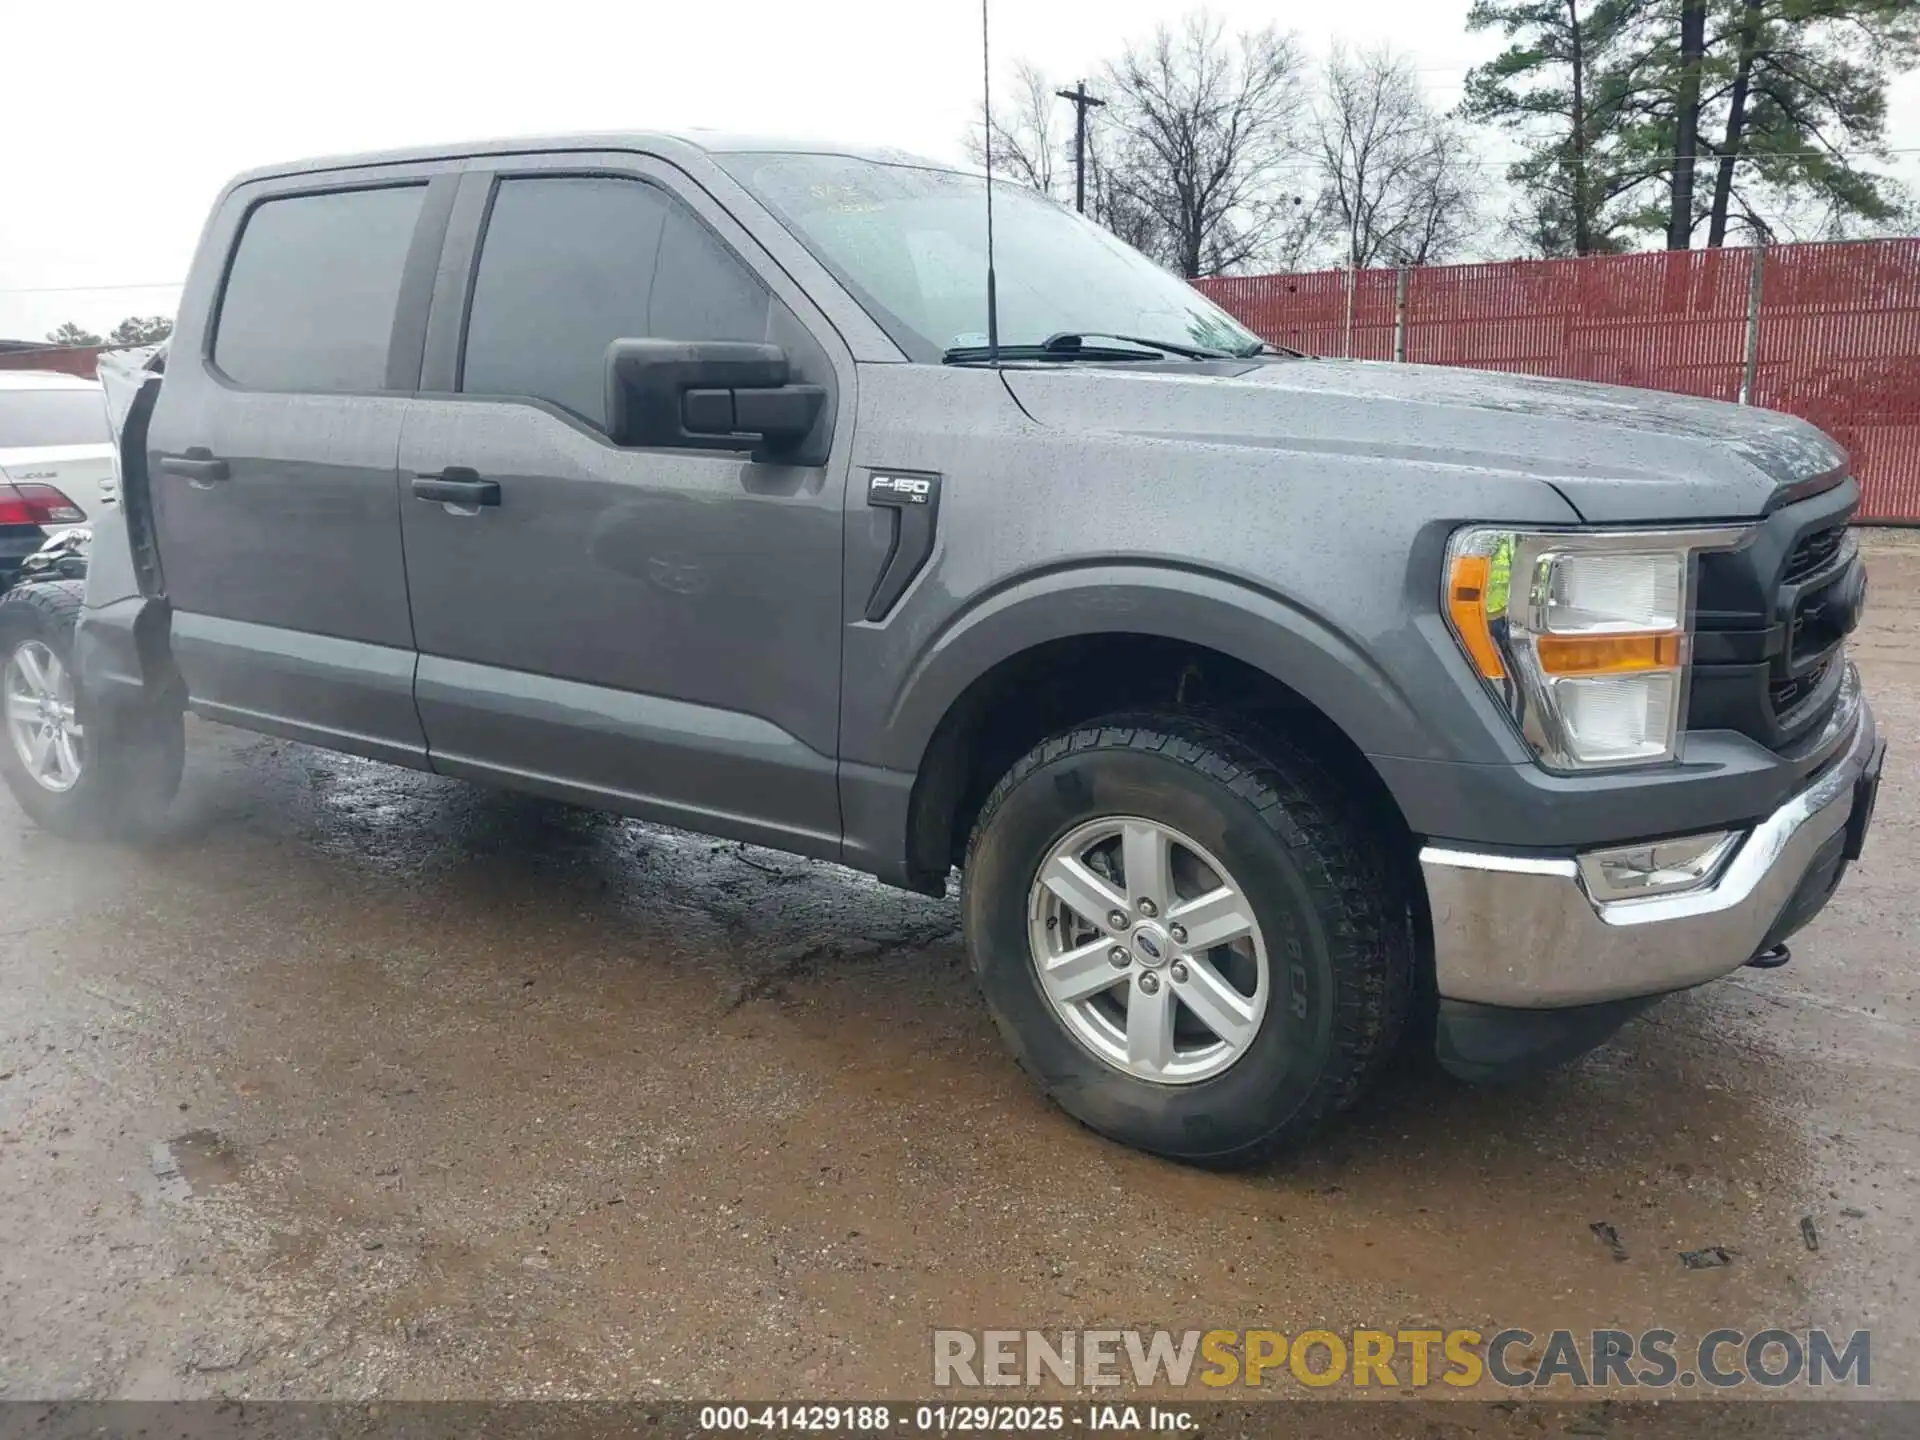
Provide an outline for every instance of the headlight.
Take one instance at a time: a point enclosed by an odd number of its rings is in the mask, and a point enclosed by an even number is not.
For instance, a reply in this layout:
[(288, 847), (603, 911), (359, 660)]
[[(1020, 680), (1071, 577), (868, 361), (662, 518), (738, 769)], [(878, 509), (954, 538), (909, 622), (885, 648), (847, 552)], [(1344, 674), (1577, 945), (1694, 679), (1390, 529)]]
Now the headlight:
[(1683, 721), (1690, 659), (1694, 560), (1701, 551), (1736, 548), (1752, 537), (1751, 527), (1631, 532), (1522, 531), (1475, 526), (1456, 533), (1449, 544), (1443, 609), (1467, 658), (1547, 767), (1571, 771), (1672, 760)]

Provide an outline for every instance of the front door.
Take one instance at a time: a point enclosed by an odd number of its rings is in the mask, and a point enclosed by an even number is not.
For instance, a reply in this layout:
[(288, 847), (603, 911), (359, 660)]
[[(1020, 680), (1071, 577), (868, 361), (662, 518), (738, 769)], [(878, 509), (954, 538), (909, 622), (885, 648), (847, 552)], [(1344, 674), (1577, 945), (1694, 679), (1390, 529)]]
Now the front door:
[(825, 467), (756, 463), (743, 454), (616, 447), (605, 434), (605, 353), (616, 338), (774, 341), (788, 350), (795, 378), (850, 394), (851, 368), (832, 333), (727, 215), (676, 171), (631, 155), (507, 158), (462, 179), (429, 329), (421, 395), (409, 407), (401, 436), (402, 526), (419, 664), (415, 695), (435, 768), (814, 854), (837, 855), (840, 830), (836, 778), (844, 432)]

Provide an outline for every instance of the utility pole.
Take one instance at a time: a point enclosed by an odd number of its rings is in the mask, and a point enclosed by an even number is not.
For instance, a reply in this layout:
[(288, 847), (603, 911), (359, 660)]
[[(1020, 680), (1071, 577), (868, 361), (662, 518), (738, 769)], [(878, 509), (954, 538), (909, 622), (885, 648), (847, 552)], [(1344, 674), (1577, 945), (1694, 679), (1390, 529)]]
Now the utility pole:
[(1076, 110), (1074, 159), (1075, 163), (1075, 196), (1077, 213), (1085, 214), (1085, 166), (1087, 115), (1089, 109), (1103, 107), (1106, 101), (1090, 96), (1083, 80), (1077, 82), (1073, 90), (1056, 92), (1057, 96), (1072, 103)]

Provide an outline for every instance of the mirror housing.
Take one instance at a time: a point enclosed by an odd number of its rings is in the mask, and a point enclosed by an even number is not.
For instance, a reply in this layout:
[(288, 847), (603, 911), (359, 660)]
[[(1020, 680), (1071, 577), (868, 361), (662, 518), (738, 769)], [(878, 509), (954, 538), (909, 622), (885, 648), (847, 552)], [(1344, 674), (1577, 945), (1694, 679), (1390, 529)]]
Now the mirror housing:
[(755, 457), (814, 464), (793, 452), (813, 432), (827, 398), (822, 386), (789, 383), (789, 357), (779, 345), (741, 342), (681, 342), (651, 339), (618, 339), (608, 347), (606, 367), (606, 408), (608, 436), (618, 445), (756, 452)]

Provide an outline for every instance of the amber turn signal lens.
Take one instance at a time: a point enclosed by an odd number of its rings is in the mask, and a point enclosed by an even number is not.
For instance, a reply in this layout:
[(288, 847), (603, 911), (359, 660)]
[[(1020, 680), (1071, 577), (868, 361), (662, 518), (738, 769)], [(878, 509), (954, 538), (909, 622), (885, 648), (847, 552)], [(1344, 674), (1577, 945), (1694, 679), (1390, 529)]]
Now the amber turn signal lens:
[(1480, 674), (1486, 679), (1503, 679), (1505, 671), (1500, 652), (1492, 634), (1486, 604), (1486, 593), (1490, 575), (1490, 560), (1486, 555), (1466, 554), (1455, 557), (1448, 585), (1449, 614), (1459, 639)]
[(1667, 633), (1610, 636), (1540, 635), (1534, 641), (1542, 671), (1561, 677), (1611, 675), (1673, 668), (1681, 665), (1682, 635), (1676, 631)]

